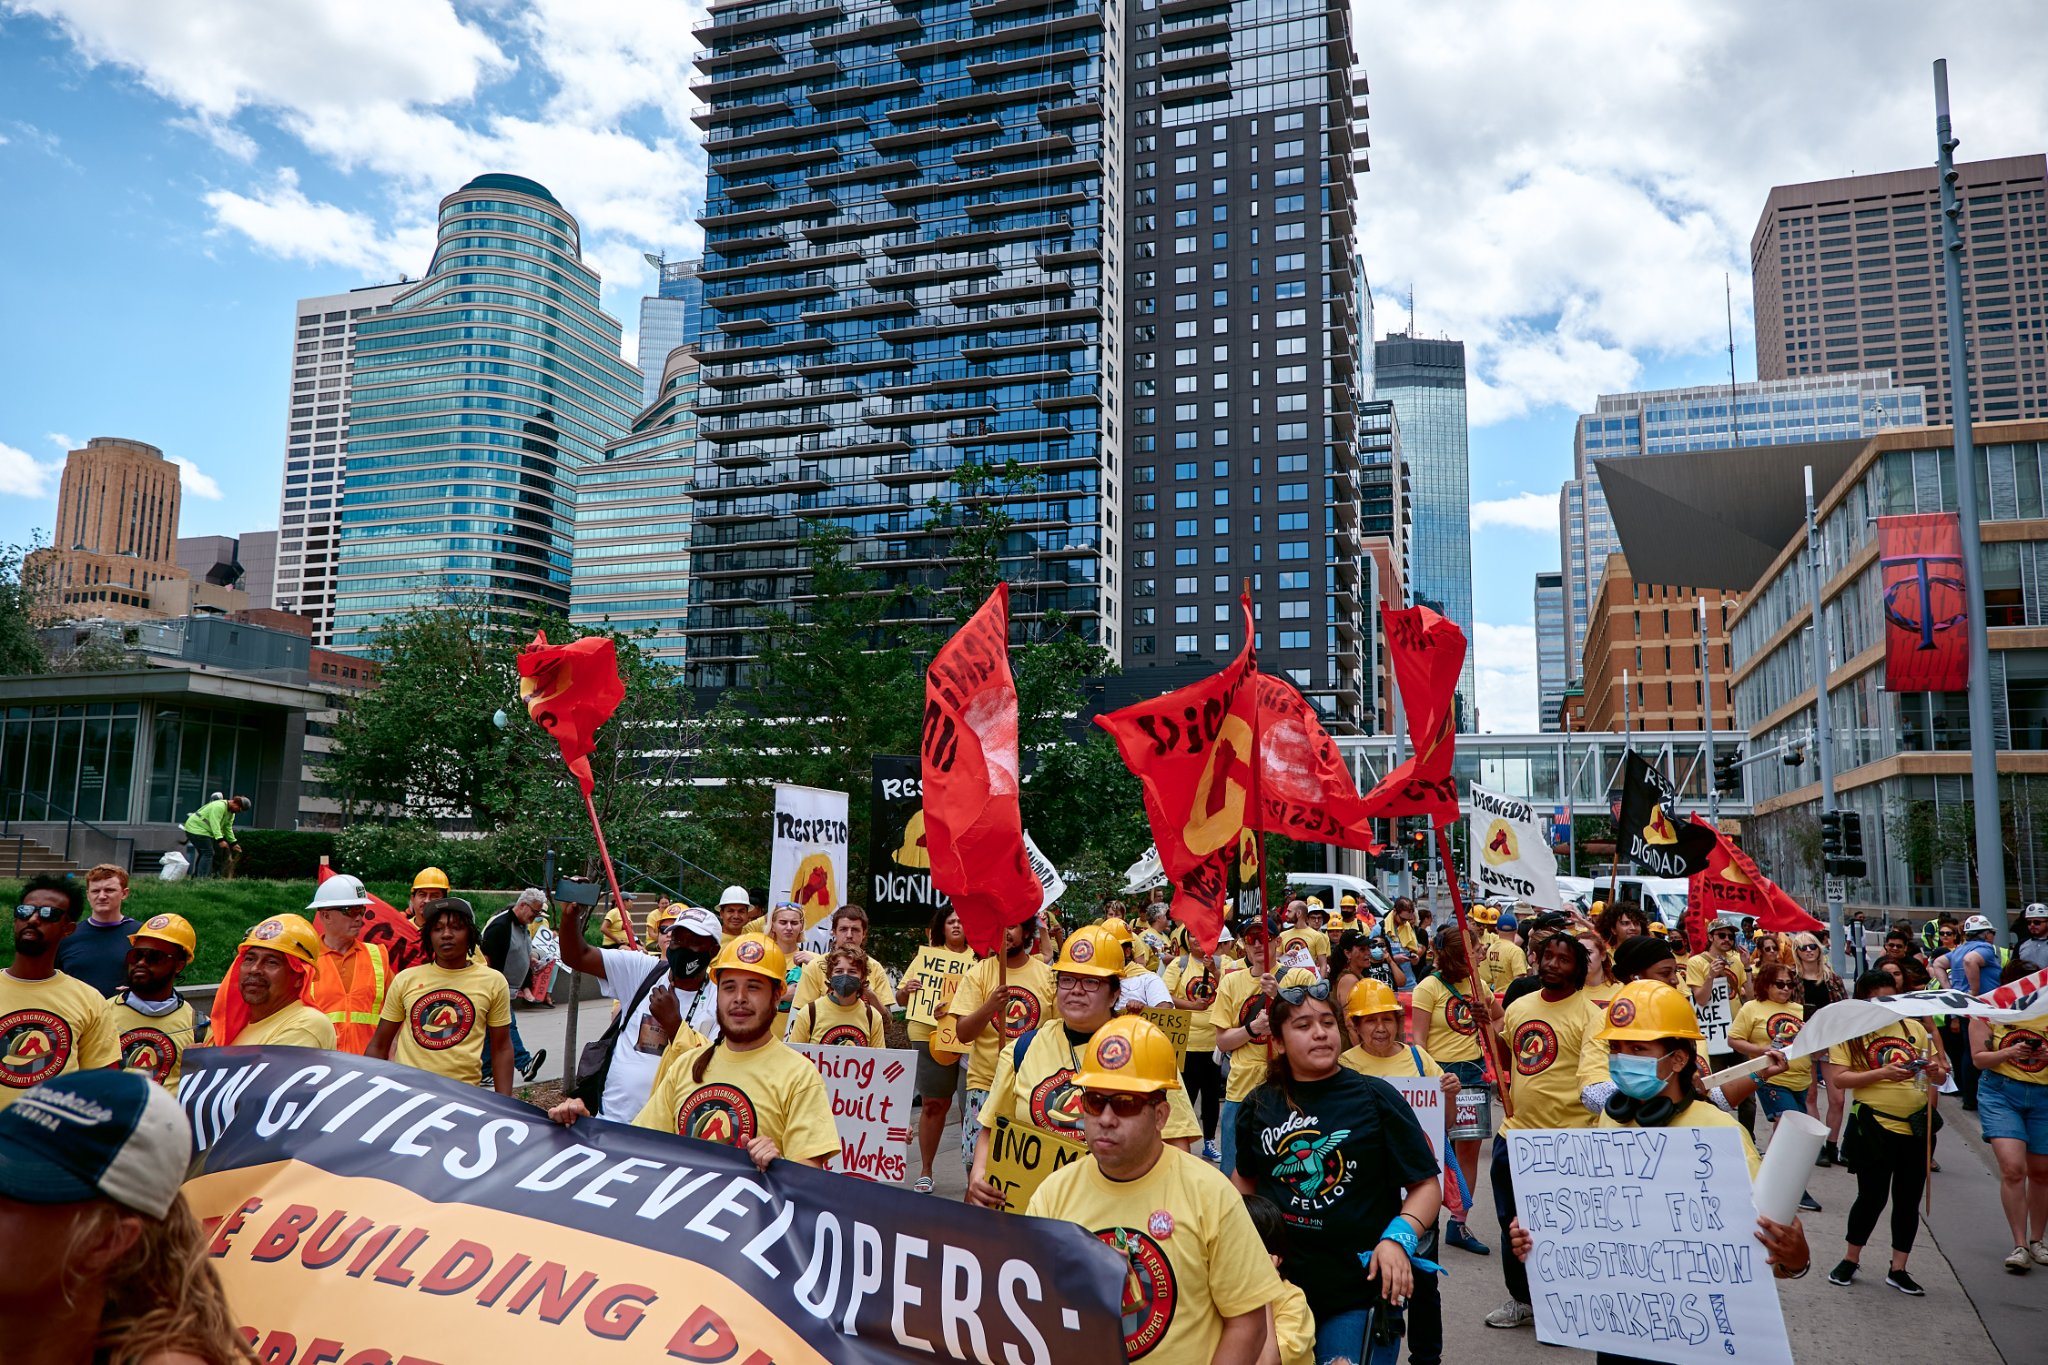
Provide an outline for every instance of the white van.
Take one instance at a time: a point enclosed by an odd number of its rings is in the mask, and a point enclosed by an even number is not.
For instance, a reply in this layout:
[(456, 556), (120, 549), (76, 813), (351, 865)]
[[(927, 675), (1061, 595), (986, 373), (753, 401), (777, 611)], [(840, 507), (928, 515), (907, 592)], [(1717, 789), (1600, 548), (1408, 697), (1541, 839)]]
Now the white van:
[[(1689, 885), (1687, 879), (1646, 877), (1632, 873), (1623, 873), (1613, 881), (1618, 899), (1639, 901), (1669, 927), (1679, 927), (1688, 905)], [(1610, 891), (1610, 878), (1604, 874), (1588, 877), (1558, 877), (1559, 885), (1566, 898), (1579, 904), (1581, 910), (1589, 910), (1592, 901), (1607, 901)]]
[(1391, 913), (1391, 902), (1368, 880), (1343, 873), (1288, 873), (1287, 882), (1290, 894), (1304, 899), (1313, 896), (1321, 900), (1326, 908), (1334, 913), (1343, 894), (1353, 894), (1375, 919)]

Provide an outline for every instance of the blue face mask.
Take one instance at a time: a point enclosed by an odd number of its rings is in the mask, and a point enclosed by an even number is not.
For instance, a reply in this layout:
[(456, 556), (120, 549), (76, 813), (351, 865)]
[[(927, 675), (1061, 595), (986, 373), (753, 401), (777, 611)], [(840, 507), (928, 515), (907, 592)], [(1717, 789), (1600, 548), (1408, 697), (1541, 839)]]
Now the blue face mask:
[(1659, 1094), (1665, 1087), (1666, 1082), (1659, 1072), (1661, 1058), (1616, 1054), (1610, 1057), (1609, 1067), (1611, 1080), (1622, 1093), (1635, 1100), (1648, 1100)]

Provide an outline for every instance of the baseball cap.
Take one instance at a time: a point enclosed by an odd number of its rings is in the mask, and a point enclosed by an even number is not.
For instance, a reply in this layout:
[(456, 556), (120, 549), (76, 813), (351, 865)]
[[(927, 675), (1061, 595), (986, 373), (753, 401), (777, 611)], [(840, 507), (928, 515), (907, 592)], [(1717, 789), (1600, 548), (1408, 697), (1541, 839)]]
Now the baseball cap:
[(192, 1156), (192, 1132), (183, 1112), (171, 1094), (138, 1072), (99, 1069), (65, 1074), (30, 1088), (0, 1115), (0, 1195), (25, 1203), (44, 1205), (82, 1202), (99, 1196), (159, 1220), (168, 1213), (177, 1196)]
[(714, 912), (706, 908), (676, 905), (672, 909), (669, 927), (676, 931), (692, 933), (716, 942), (722, 938), (723, 928)]
[(1519, 922), (1516, 916), (1510, 911), (1502, 911), (1497, 922), (1497, 927), (1502, 931), (1512, 931), (1517, 929)]

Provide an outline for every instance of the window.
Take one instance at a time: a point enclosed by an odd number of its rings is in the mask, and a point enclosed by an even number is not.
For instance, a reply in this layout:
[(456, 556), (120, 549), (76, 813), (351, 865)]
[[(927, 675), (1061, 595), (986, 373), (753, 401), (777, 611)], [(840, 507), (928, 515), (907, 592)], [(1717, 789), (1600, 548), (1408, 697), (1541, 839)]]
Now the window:
[(1307, 395), (1303, 394), (1281, 395), (1276, 398), (1275, 407), (1276, 412), (1299, 412), (1306, 411)]
[(1177, 653), (1188, 654), (1194, 654), (1199, 652), (1198, 635), (1188, 634), (1175, 636), (1175, 648)]
[(1275, 339), (1274, 349), (1276, 356), (1297, 355), (1305, 354), (1307, 342), (1305, 337)]
[(1140, 607), (1131, 609), (1131, 618), (1129, 624), (1133, 626), (1151, 626), (1156, 624), (1156, 608), (1148, 607)]
[(1197, 166), (1197, 158), (1193, 156), (1184, 156), (1175, 158), (1174, 168), (1175, 174), (1182, 174), (1195, 173)]
[(1279, 635), (1280, 649), (1305, 649), (1309, 647), (1310, 631), (1282, 631)]
[(1191, 462), (1176, 463), (1174, 476), (1176, 480), (1192, 480), (1198, 477), (1198, 464)]
[(1188, 254), (1197, 250), (1198, 238), (1193, 235), (1175, 237), (1174, 242), (1174, 250), (1176, 254)]
[(1302, 423), (1280, 424), (1276, 431), (1276, 441), (1307, 440), (1307, 423)]
[(1273, 239), (1277, 242), (1282, 241), (1303, 240), (1305, 236), (1306, 223), (1293, 223), (1275, 225), (1273, 232)]
[(1290, 531), (1307, 531), (1307, 515), (1304, 511), (1294, 513), (1282, 513), (1278, 515), (1276, 529), (1283, 532)]
[(1300, 157), (1304, 155), (1304, 141), (1299, 139), (1282, 140), (1275, 144), (1272, 150), (1273, 157), (1277, 159), (1284, 159)]
[(1307, 556), (1308, 543), (1304, 541), (1280, 542), (1278, 557), (1281, 561), (1298, 560), (1305, 560)]
[(1281, 310), (1275, 314), (1275, 328), (1301, 327), (1306, 325), (1306, 309), (1295, 309), (1293, 310)]
[(1278, 499), (1281, 503), (1306, 501), (1308, 487), (1307, 483), (1280, 484), (1278, 491)]
[(1228, 624), (1232, 621), (1233, 613), (1233, 605), (1226, 603), (1216, 603), (1213, 609), (1213, 619), (1216, 623)]
[(1199, 593), (1198, 578), (1193, 576), (1175, 578), (1175, 595), (1190, 595)]
[(1278, 604), (1278, 612), (1280, 619), (1286, 620), (1297, 619), (1307, 619), (1309, 612), (1309, 603), (1305, 601), (1283, 601)]
[[(1179, 210), (1174, 214), (1174, 224), (1175, 228), (1196, 226), (1198, 215), (1196, 210)], [(1145, 225), (1149, 220), (1141, 218), (1139, 230), (1150, 230)]]
[(1277, 272), (1298, 271), (1305, 269), (1305, 253), (1281, 254), (1275, 258), (1273, 269)]
[(1230, 519), (1226, 516), (1213, 518), (1212, 533), (1219, 536), (1228, 535), (1230, 531)]
[(1192, 538), (1199, 534), (1199, 519), (1181, 519), (1175, 521), (1175, 536), (1181, 538)]
[(1155, 637), (1148, 635), (1132, 637), (1133, 654), (1138, 655), (1153, 655), (1155, 651)]
[(1277, 367), (1274, 380), (1275, 384), (1307, 383), (1307, 367), (1303, 365)]
[(1273, 183), (1276, 188), (1303, 184), (1305, 177), (1305, 168), (1296, 167), (1279, 169), (1273, 172)]
[(1175, 284), (1191, 284), (1197, 282), (1199, 275), (1199, 267), (1191, 266), (1177, 267), (1175, 271)]
[(1197, 307), (1198, 297), (1195, 293), (1175, 294), (1175, 311), (1192, 311)]
[(1190, 403), (1186, 404), (1176, 404), (1174, 411), (1174, 417), (1177, 422), (1192, 422), (1198, 420), (1199, 404)]
[(1304, 126), (1304, 115), (1299, 112), (1289, 114), (1279, 115), (1274, 118), (1272, 129), (1275, 133), (1301, 130)]
[(1305, 297), (1306, 285), (1304, 281), (1279, 282), (1274, 288), (1274, 296), (1276, 300), (1296, 299)]
[(1198, 363), (1198, 348), (1181, 348), (1174, 351), (1174, 364), (1182, 366), (1191, 366)]
[(1274, 210), (1275, 214), (1299, 213), (1305, 211), (1305, 196), (1301, 195), (1279, 196), (1275, 201)]
[(1174, 192), (1175, 201), (1185, 201), (1195, 199), (1197, 192), (1197, 185), (1190, 183), (1176, 184)]
[(1308, 580), (1309, 576), (1306, 571), (1282, 571), (1277, 576), (1280, 591), (1305, 590), (1309, 587)]
[(1179, 606), (1175, 608), (1175, 624), (1196, 624), (1199, 620), (1199, 608), (1192, 605), (1187, 606)]

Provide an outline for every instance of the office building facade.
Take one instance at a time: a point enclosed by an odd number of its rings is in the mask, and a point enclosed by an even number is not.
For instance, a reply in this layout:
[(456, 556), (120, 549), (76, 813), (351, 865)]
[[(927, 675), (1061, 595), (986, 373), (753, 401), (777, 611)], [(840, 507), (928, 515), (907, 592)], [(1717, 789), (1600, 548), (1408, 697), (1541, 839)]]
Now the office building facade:
[(1411, 487), (1413, 535), (1409, 572), (1410, 605), (1426, 605), (1458, 624), (1468, 637), (1468, 651), (1459, 684), (1459, 729), (1468, 731), (1477, 727), (1475, 646), (1470, 519), (1470, 470), (1464, 342), (1418, 338), (1397, 332), (1377, 342), (1374, 381), (1376, 395), (1391, 402), (1398, 419)]
[(812, 5), (715, 0), (696, 32), (708, 167), (695, 523), (691, 534), (689, 680), (702, 687), (746, 683), (770, 613), (802, 615), (811, 580), (807, 528), (815, 521), (846, 537), (845, 557), (914, 592), (931, 622), (961, 516), (960, 471), (1008, 522), (998, 551), (1020, 633), (1058, 609), (1081, 636), (1120, 653), (1124, 552), (1123, 278), (1126, 0), (991, 3), (927, 10), (874, 0), (828, 0)]
[(599, 307), (599, 277), (582, 261), (578, 223), (544, 186), (523, 177), (487, 173), (441, 201), (437, 250), (423, 279), (355, 326), (333, 626), (333, 648), (354, 654), (370, 649), (384, 620), (413, 609), (458, 603), (567, 611), (569, 604), (575, 480), (630, 426), (641, 388), (638, 371), (621, 357), (621, 326)]
[(389, 284), (300, 300), (296, 303), (284, 467), (279, 503), (279, 524), (271, 602), (261, 603), (303, 615), (313, 622), (313, 641), (320, 646), (332, 645), (335, 573), (339, 552), (338, 525), (343, 485), (354, 336), (363, 319), (385, 311), (409, 284)]
[(703, 286), (699, 273), (702, 261), (696, 259), (672, 261), (650, 256), (657, 269), (657, 293), (641, 300), (637, 346), (638, 363), (643, 379), (641, 406), (654, 406), (661, 391), (668, 355), (678, 346), (693, 345), (701, 338)]
[(176, 562), (181, 501), (180, 469), (151, 444), (117, 437), (94, 437), (67, 455), (61, 475), (51, 546), (29, 552), (22, 573), (33, 590), (39, 619), (57, 621), (96, 617), (138, 620), (189, 609), (190, 575)]
[[(1719, 588), (1646, 584), (1636, 581), (1625, 556), (1617, 552), (1606, 559), (1594, 601), (1594, 613), (1582, 663), (1583, 720), (1574, 720), (1574, 729), (1616, 731), (1624, 728), (1645, 733), (1705, 730), (1707, 706), (1712, 705), (1714, 729), (1725, 736), (1731, 734), (1729, 622), (1742, 596)], [(1706, 660), (1712, 683), (1703, 689), (1699, 605), (1704, 600), (1706, 612)]]
[(1714, 384), (1600, 396), (1592, 413), (1580, 415), (1574, 433), (1574, 476), (1560, 491), (1560, 556), (1564, 574), (1568, 633), (1565, 658), (1572, 681), (1579, 678), (1595, 593), (1608, 557), (1622, 550), (1592, 461), (1754, 446), (1791, 445), (1865, 438), (1886, 429), (1923, 426), (1929, 419), (1922, 387), (1896, 385), (1886, 370), (1740, 383), (1736, 387)]
[(1356, 250), (1356, 176), (1366, 165), (1357, 124), (1365, 112), (1347, 5), (1170, 1), (1131, 14), (1127, 409), (1131, 429), (1126, 668), (1224, 661), (1239, 647), (1238, 595), (1251, 583), (1262, 669), (1290, 679), (1340, 732), (1366, 726), (1366, 596), (1359, 536), (1358, 418), (1367, 291)]
[(1567, 638), (1564, 581), (1562, 572), (1540, 572), (1535, 575), (1533, 613), (1537, 654), (1538, 724), (1540, 731), (1549, 732), (1561, 729), (1560, 708), (1574, 672), (1566, 660)]
[[(1947, 360), (1943, 231), (1937, 171), (1931, 167), (1773, 187), (1752, 236), (1751, 254), (1758, 375), (1770, 379), (1889, 368), (1906, 384), (1925, 387), (1928, 421), (1946, 425), (1954, 420)], [(2048, 318), (2043, 315), (2043, 271), (2048, 255), (2048, 156), (2035, 155), (1959, 163), (1965, 332), (1978, 422), (2048, 417)]]

